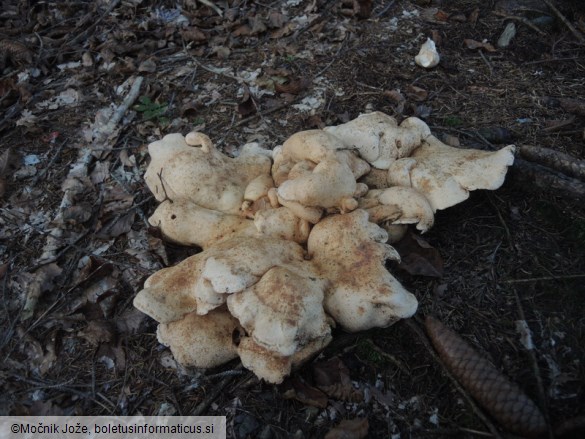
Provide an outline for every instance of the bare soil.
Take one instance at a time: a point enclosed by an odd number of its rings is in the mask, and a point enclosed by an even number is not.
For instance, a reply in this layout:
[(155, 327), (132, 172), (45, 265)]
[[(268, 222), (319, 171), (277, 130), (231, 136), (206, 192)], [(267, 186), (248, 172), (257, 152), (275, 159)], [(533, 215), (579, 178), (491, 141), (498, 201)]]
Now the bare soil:
[[(351, 335), (337, 329), (334, 342), (291, 378), (311, 384), (314, 365), (338, 356), (363, 398), (350, 401), (330, 397), (324, 409), (288, 397), (287, 386), (266, 385), (235, 361), (215, 370), (183, 370), (156, 340), (156, 323), (133, 309), (132, 300), (147, 276), (198, 251), (162, 242), (145, 220), (157, 205), (141, 178), (148, 163), (147, 144), (170, 132), (204, 131), (229, 155), (251, 140), (272, 148), (297, 131), (342, 123), (366, 111), (379, 110), (401, 119), (413, 115), (423, 118), (438, 137), (472, 148), (497, 149), (506, 144), (541, 146), (585, 160), (585, 115), (557, 104), (560, 98), (585, 99), (585, 47), (576, 33), (585, 34), (585, 5), (567, 0), (554, 2), (576, 34), (540, 1), (367, 1), (343, 4), (339, 1), (216, 1), (222, 16), (203, 3), (192, 1), (95, 0), (91, 1), (2, 1), (0, 16), (0, 154), (11, 150), (12, 162), (1, 170), (6, 189), (0, 201), (0, 415), (134, 415), (180, 414), (227, 415), (229, 438), (318, 438), (344, 419), (368, 418), (370, 438), (487, 437), (495, 435), (444, 371), (422, 334), (422, 317), (433, 314), (468, 341), (533, 398), (553, 427), (581, 415), (581, 424), (564, 437), (583, 437), (585, 406), (585, 199), (538, 184), (538, 175), (513, 166), (503, 187), (494, 192), (475, 191), (467, 201), (437, 214), (435, 226), (424, 237), (442, 256), (443, 276), (412, 276), (396, 267), (388, 267), (421, 302), (417, 316), (389, 327)], [(64, 216), (58, 214), (79, 151), (96, 140), (95, 134), (130, 90), (129, 78), (144, 77), (139, 97), (90, 159), (86, 175), (74, 180), (83, 186)], [(427, 71), (413, 62), (427, 36), (436, 39), (442, 62)], [(495, 44), (509, 21), (515, 23), (518, 32), (505, 49)], [(517, 322), (526, 321), (535, 347), (526, 350)], [(40, 259), (57, 229), (62, 231), (50, 261)], [(491, 43), (495, 50), (467, 48), (465, 39)], [(502, 437), (510, 437), (505, 429), (485, 415)]]

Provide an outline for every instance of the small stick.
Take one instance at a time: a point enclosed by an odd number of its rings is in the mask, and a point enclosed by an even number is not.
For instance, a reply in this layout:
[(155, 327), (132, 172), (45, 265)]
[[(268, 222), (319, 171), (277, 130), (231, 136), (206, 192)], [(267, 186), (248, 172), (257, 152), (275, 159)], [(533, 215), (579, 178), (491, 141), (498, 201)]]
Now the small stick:
[(550, 0), (542, 0), (555, 14), (560, 19), (576, 38), (580, 43), (585, 44), (585, 37), (581, 33), (577, 31), (574, 27), (554, 5)]
[(575, 274), (573, 275), (549, 276), (542, 277), (538, 277), (519, 279), (513, 279), (503, 280), (502, 282), (509, 284), (522, 283), (526, 283), (544, 281), (552, 281), (565, 280), (580, 279), (585, 278), (585, 274)]
[[(542, 408), (544, 416), (547, 422), (549, 439), (553, 439), (553, 434), (548, 411), (548, 406), (541, 372), (537, 360), (533, 342), (530, 340), (530, 346), (524, 346), (528, 352), (531, 364), (536, 381), (540, 405)], [(515, 287), (513, 289), (520, 319), (528, 325), (521, 300)], [(532, 338), (531, 332), (528, 332), (530, 339)], [(527, 331), (530, 331), (529, 326)]]
[[(197, 405), (197, 406), (190, 415), (195, 416), (201, 416), (207, 409), (211, 404), (223, 391), (231, 382), (234, 378), (235, 375), (231, 374), (227, 374), (219, 383), (213, 385), (211, 390), (209, 394), (205, 397), (203, 401)], [(239, 370), (243, 367), (241, 364), (231, 371), (231, 372)]]
[(479, 53), (480, 55), (483, 60), (486, 64), (489, 69), (490, 73), (490, 76), (493, 76), (493, 68), (491, 64), (487, 58), (485, 56), (482, 50), (480, 48)]
[(501, 12), (497, 11), (492, 11), (493, 14), (501, 17), (505, 20), (516, 20), (527, 26), (539, 34), (544, 36), (548, 35), (543, 31), (524, 17), (515, 16), (511, 16)]

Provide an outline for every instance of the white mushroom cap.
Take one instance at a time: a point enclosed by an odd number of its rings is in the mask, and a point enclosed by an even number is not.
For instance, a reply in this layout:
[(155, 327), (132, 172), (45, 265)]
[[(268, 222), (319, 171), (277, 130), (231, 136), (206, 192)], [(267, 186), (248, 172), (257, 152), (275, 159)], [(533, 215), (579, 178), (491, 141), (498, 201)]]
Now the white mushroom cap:
[(349, 148), (357, 150), (360, 156), (377, 169), (387, 169), (393, 161), (399, 158), (409, 156), (413, 150), (420, 146), (423, 139), (430, 134), (430, 130), (424, 122), (416, 118), (408, 118), (398, 125), (395, 119), (381, 112), (374, 112), (361, 115), (357, 118), (342, 125), (324, 128), (325, 130), (335, 136)]
[(322, 276), (330, 280), (333, 285), (327, 291), (325, 299), (325, 310), (339, 324), (348, 331), (357, 331), (377, 327), (385, 327), (399, 319), (412, 316), (417, 308), (416, 298), (404, 288), (385, 268), (384, 261), (388, 259), (399, 260), (399, 256), (395, 249), (384, 242), (388, 239), (388, 234), (376, 224), (369, 222), (367, 212), (361, 209), (347, 214), (327, 217), (314, 226), (309, 236), (308, 245), (309, 254)]
[[(386, 189), (374, 190), (369, 191), (363, 200), (364, 206), (362, 207), (368, 211), (370, 221), (379, 224), (387, 223), (392, 224), (417, 224), (416, 228), (422, 232), (426, 231), (434, 224), (434, 213), (432, 207), (424, 196), (414, 188), (394, 186)], [(370, 202), (375, 201), (375, 204)]]
[(272, 268), (254, 285), (241, 293), (229, 295), (227, 303), (230, 311), (239, 321), (252, 339), (259, 345), (279, 355), (290, 356), (315, 339), (324, 338), (330, 334), (330, 328), (323, 307), (324, 290), (327, 284), (326, 280), (312, 276), (312, 267), (307, 262), (305, 272), (300, 275), (291, 270), (281, 267)]
[(151, 161), (144, 177), (147, 184), (157, 200), (162, 201), (168, 197), (173, 201), (187, 199), (202, 207), (237, 215), (244, 200), (244, 193), (248, 184), (260, 175), (269, 175), (271, 164), (270, 156), (260, 153), (256, 155), (244, 154), (236, 158), (230, 158), (218, 151), (207, 136), (201, 133), (190, 133), (186, 139), (178, 134), (167, 135), (162, 140), (149, 144), (149, 151)]
[(198, 315), (193, 312), (188, 314), (181, 320), (166, 324), (159, 324), (157, 332), (159, 342), (170, 347), (174, 357), (181, 365), (202, 368), (209, 368), (221, 365), (237, 357), (237, 351), (232, 339), (234, 331), (240, 332), (242, 330), (237, 320), (225, 309), (217, 309), (205, 315)]
[(332, 339), (331, 335), (315, 340), (291, 356), (281, 356), (267, 349), (260, 346), (249, 337), (243, 337), (238, 346), (237, 350), (244, 367), (254, 372), (256, 376), (268, 382), (275, 384), (279, 384), (291, 373), (291, 369), (305, 362), (311, 357), (324, 348)]
[(175, 242), (186, 245), (195, 245), (205, 248), (236, 235), (251, 236), (256, 232), (253, 221), (237, 215), (233, 215), (214, 210), (204, 208), (186, 199), (180, 199), (173, 202), (169, 200), (163, 201), (148, 220), (151, 225), (159, 228), (165, 237)]
[(193, 288), (194, 282), (201, 273), (201, 264), (203, 260), (200, 255), (195, 255), (183, 261), (176, 266), (162, 269), (153, 274), (145, 281), (144, 288), (135, 297), (133, 303), (136, 308), (161, 323), (168, 323), (182, 319), (185, 314), (196, 311), (197, 303)]
[(425, 196), (434, 210), (444, 209), (467, 199), (470, 191), (478, 189), (498, 189), (503, 183), (508, 167), (513, 164), (515, 147), (511, 145), (495, 152), (454, 148), (444, 144), (434, 137), (430, 135), (419, 149), (414, 151), (411, 157), (394, 162), (389, 168), (388, 179), (390, 184), (400, 186), (413, 187)]
[(310, 224), (308, 221), (296, 216), (287, 206), (274, 209), (266, 209), (256, 212), (254, 219), (254, 223), (259, 233), (263, 235), (293, 241), (299, 243), (305, 243), (308, 238), (310, 230)]
[(311, 173), (306, 173), (301, 175), (296, 178), (286, 180), (278, 187), (277, 193), (280, 200), (296, 202), (304, 206), (325, 208), (340, 207), (344, 206), (344, 200), (352, 199), (357, 188), (356, 181), (351, 170), (347, 164), (339, 162), (333, 157), (322, 161), (316, 165)]
[(200, 254), (205, 261), (201, 266), (201, 274), (196, 280), (195, 293), (197, 301), (197, 312), (202, 315), (226, 302), (228, 295), (236, 293), (252, 286), (273, 266), (304, 264), (304, 249), (294, 242), (268, 237), (236, 237), (213, 246), (207, 251)]

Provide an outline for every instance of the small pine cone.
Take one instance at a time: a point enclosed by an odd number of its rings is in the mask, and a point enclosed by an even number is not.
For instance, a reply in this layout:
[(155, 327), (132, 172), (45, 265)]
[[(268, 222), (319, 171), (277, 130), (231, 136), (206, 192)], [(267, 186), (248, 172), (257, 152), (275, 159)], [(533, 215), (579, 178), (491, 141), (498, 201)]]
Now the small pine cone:
[(434, 346), (442, 360), (455, 377), (467, 390), (499, 423), (510, 431), (528, 437), (538, 437), (547, 433), (546, 420), (537, 406), (518, 386), (503, 375), (486, 359), (477, 352), (457, 334), (432, 317), (427, 316), (425, 321), (427, 332)]

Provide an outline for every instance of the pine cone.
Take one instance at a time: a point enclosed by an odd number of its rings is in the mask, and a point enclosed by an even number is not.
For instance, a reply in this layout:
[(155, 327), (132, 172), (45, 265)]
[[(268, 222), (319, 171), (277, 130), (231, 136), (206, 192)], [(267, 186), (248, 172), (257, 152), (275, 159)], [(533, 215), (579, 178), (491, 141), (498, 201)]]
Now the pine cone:
[(528, 437), (538, 437), (547, 433), (546, 421), (540, 410), (530, 398), (523, 393), (521, 389), (502, 374), (486, 359), (477, 352), (457, 334), (432, 317), (427, 316), (425, 321), (428, 334), (434, 346), (442, 360), (455, 377), (467, 390), (499, 423), (510, 431)]

